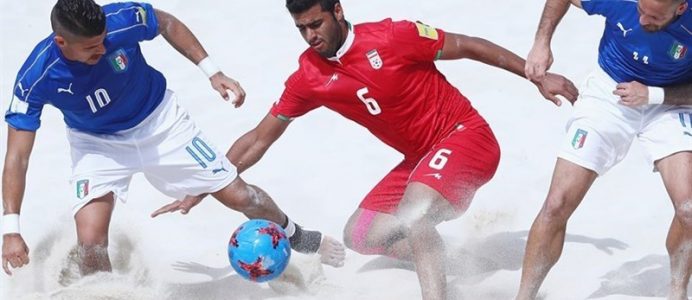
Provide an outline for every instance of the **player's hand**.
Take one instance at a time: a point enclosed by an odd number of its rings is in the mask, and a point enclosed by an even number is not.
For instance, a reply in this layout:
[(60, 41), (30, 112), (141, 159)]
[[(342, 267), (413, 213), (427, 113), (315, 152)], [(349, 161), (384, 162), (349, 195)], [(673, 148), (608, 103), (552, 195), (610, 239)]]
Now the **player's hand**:
[(562, 106), (562, 101), (557, 96), (561, 96), (573, 104), (577, 99), (579, 93), (578, 90), (570, 80), (561, 75), (550, 73), (546, 73), (542, 80), (534, 81), (543, 97), (558, 106)]
[(179, 211), (183, 214), (187, 214), (191, 209), (202, 201), (208, 194), (203, 194), (196, 196), (187, 196), (182, 200), (176, 200), (154, 211), (151, 215), (152, 219), (162, 214), (175, 212)]
[(8, 275), (12, 275), (12, 272), (10, 270), (10, 266), (15, 269), (19, 268), (29, 263), (29, 250), (21, 235), (16, 233), (14, 234), (7, 234), (3, 235), (2, 258), (2, 265), (4, 272)]
[(233, 79), (228, 77), (223, 73), (223, 72), (219, 72), (210, 77), (211, 84), (214, 89), (218, 91), (223, 98), (228, 101), (230, 98), (228, 91), (229, 90), (236, 96), (232, 102), (236, 108), (241, 106), (244, 102), (246, 95), (245, 91), (243, 89), (237, 81)]
[(636, 81), (631, 82), (623, 83), (618, 84), (616, 88), (613, 92), (614, 95), (620, 96), (620, 104), (630, 107), (636, 107), (648, 104), (649, 102), (649, 96), (648, 87)]
[(535, 42), (527, 57), (525, 67), (525, 74), (528, 79), (532, 81), (542, 81), (547, 71), (551, 66), (553, 62), (553, 56), (549, 44), (545, 43)]

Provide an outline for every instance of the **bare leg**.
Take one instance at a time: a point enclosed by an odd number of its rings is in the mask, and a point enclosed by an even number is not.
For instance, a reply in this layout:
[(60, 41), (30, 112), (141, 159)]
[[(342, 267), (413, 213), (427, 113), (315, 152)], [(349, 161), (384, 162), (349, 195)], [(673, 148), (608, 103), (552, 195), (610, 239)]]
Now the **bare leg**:
[(656, 165), (661, 175), (669, 195), (674, 205), (675, 213), (668, 235), (666, 245), (670, 256), (671, 276), (670, 290), (668, 299), (680, 300), (687, 299), (687, 288), (692, 270), (692, 152), (680, 152), (657, 161)]
[(223, 189), (213, 194), (216, 199), (226, 206), (242, 213), (250, 219), (259, 218), (269, 220), (280, 225), (284, 224), (286, 220), (286, 216), (283, 211), (279, 208), (268, 194), (258, 187), (248, 184), (238, 176), (234, 181)]
[(564, 244), (567, 222), (574, 211), (581, 202), (589, 188), (597, 177), (596, 173), (565, 160), (558, 158), (555, 168), (549, 192), (543, 207), (534, 221), (529, 234), (524, 258), (520, 288), (516, 299), (535, 299), (540, 287), (548, 272), (560, 257)]
[(364, 255), (383, 255), (403, 260), (409, 261), (413, 260), (411, 247), (406, 236), (406, 232), (398, 218), (394, 215), (358, 208), (349, 219), (344, 229), (344, 243), (350, 249)]
[(407, 187), (397, 213), (397, 217), (405, 228), (420, 284), (422, 293), (422, 299), (429, 300), (435, 299), (439, 300), (446, 299), (447, 295), (446, 284), (447, 286), (444, 263), (445, 253), (444, 244), (435, 227), (443, 221), (456, 217), (454, 209), (448, 201), (441, 196), (438, 192), (424, 184), (412, 181)]
[[(226, 206), (234, 210), (241, 212), (251, 219), (259, 218), (269, 220), (285, 227), (288, 221), (288, 217), (276, 204), (268, 194), (257, 186), (247, 184), (238, 176), (234, 181), (223, 189), (213, 194), (214, 197)], [(313, 241), (306, 241), (310, 238), (306, 235), (304, 239), (307, 243), (313, 243), (318, 248), (316, 251), (320, 256), (322, 263), (337, 267), (343, 266), (345, 255), (344, 246), (336, 240), (327, 236), (317, 236), (322, 234), (312, 231), (303, 231), (299, 234), (305, 233), (314, 235), (319, 240)], [(296, 243), (293, 243), (292, 247), (300, 246)], [(308, 248), (314, 248), (310, 244)], [(315, 252), (315, 250), (310, 250), (310, 252)], [(303, 230), (298, 227), (297, 230)]]
[(80, 262), (80, 271), (83, 276), (102, 271), (109, 272), (112, 270), (107, 248), (108, 246), (108, 236), (109, 226), (114, 205), (113, 193), (108, 194), (93, 200), (79, 210), (75, 216), (77, 230)]

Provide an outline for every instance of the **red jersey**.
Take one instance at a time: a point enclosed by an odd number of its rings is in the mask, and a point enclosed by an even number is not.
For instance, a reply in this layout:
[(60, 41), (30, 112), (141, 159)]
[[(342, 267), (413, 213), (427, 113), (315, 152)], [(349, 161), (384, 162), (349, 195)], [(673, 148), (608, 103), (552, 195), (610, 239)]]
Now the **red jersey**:
[(470, 129), (488, 125), (458, 90), (449, 83), (436, 67), (434, 62), (441, 52), (445, 38), (445, 32), (420, 23), (387, 19), (379, 22), (356, 25), (350, 30), (346, 41), (335, 57), (326, 59), (310, 48), (300, 56), (298, 70), (290, 76), (285, 85), (285, 89), (280, 99), (270, 111), (273, 116), (283, 119), (295, 118), (319, 107), (324, 106), (365, 127), (382, 141), (408, 157), (422, 156), (460, 124)]

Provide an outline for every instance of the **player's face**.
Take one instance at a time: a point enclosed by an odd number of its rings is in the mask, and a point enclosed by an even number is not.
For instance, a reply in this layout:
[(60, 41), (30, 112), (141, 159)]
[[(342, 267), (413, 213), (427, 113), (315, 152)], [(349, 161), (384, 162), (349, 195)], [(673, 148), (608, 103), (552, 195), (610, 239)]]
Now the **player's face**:
[(337, 3), (335, 6), (334, 13), (322, 10), (321, 6), (317, 4), (305, 12), (297, 14), (292, 14), (295, 24), (306, 42), (316, 51), (324, 57), (333, 57), (341, 46), (345, 40), (346, 32), (342, 29), (341, 24), (344, 20), (341, 5)]
[(98, 36), (92, 37), (68, 37), (57, 35), (55, 40), (64, 55), (67, 59), (80, 62), (91, 65), (97, 64), (106, 51), (105, 47), (103, 43), (105, 38), (106, 33), (104, 33)]
[(643, 29), (648, 32), (655, 32), (663, 29), (672, 22), (687, 9), (687, 4), (686, 0), (681, 3), (676, 0), (638, 0), (639, 22)]

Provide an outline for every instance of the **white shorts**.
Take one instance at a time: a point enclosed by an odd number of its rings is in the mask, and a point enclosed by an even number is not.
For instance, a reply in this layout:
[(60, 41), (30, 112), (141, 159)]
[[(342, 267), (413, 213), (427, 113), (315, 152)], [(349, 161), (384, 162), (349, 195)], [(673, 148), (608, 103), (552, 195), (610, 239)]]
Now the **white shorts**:
[(567, 134), (560, 151), (559, 157), (594, 171), (601, 176), (625, 157), (634, 139), (637, 138), (643, 146), (651, 164), (660, 159), (681, 151), (692, 151), (692, 106), (646, 105), (639, 108), (632, 108), (619, 104), (619, 96), (613, 95), (617, 83), (599, 67), (587, 77), (580, 89), (580, 96), (575, 104), (573, 116), (567, 125)]
[(91, 134), (68, 128), (67, 135), (71, 147), (72, 167), (71, 184), (74, 188), (73, 213), (76, 213), (91, 200), (113, 192), (116, 198), (126, 202), (130, 180), (135, 173), (142, 172), (150, 183), (161, 192), (170, 197), (180, 199), (185, 196), (216, 192), (231, 183), (237, 175), (236, 169), (228, 160), (223, 153), (218, 151), (204, 136), (183, 108), (179, 106), (172, 91), (167, 91), (162, 102), (148, 117), (135, 127), (112, 134)]

